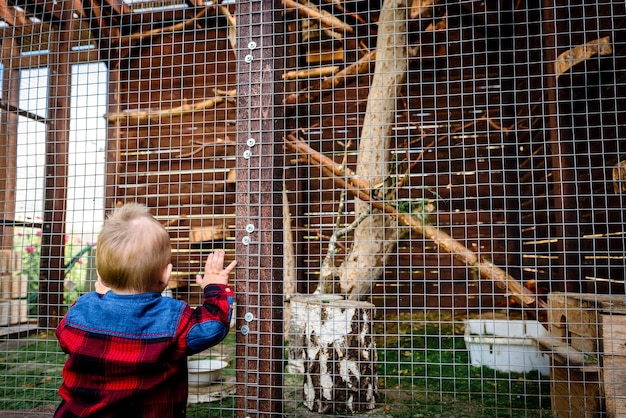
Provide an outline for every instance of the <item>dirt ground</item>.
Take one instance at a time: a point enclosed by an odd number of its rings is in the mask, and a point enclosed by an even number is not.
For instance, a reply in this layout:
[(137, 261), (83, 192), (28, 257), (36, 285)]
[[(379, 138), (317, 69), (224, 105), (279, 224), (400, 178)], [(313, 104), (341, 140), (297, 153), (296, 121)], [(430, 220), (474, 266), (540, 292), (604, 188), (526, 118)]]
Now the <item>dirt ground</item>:
[(29, 418), (31, 417), (36, 418), (40, 418), (44, 417), (47, 418), (52, 417), (55, 411), (56, 406), (52, 405), (47, 405), (30, 410), (10, 411), (0, 411), (0, 417), (5, 418)]

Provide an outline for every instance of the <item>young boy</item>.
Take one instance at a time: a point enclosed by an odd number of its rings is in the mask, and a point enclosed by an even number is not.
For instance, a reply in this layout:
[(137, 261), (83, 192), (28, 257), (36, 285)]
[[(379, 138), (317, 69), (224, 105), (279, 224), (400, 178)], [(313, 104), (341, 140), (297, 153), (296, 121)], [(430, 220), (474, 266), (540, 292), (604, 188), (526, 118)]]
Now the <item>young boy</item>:
[(204, 291), (204, 304), (193, 311), (185, 302), (160, 296), (166, 287), (172, 270), (170, 238), (163, 226), (151, 216), (146, 207), (138, 204), (126, 204), (112, 213), (105, 222), (99, 235), (96, 248), (97, 290), (80, 297), (63, 318), (56, 331), (61, 347), (69, 356), (63, 370), (63, 383), (59, 390), (62, 400), (54, 417), (185, 417), (188, 391), (187, 356), (218, 344), (228, 333), (234, 292), (228, 285), (228, 277), (235, 267), (235, 260), (224, 269), (224, 251), (217, 251), (208, 256), (203, 275), (196, 275), (196, 281)]

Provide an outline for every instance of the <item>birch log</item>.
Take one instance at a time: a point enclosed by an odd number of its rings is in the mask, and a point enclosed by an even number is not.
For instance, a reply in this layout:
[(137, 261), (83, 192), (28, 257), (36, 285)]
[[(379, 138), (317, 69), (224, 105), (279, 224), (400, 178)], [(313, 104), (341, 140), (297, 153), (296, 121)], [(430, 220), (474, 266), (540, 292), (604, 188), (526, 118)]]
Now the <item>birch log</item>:
[(309, 321), (313, 318), (318, 321), (321, 316), (321, 307), (329, 302), (343, 299), (341, 295), (325, 294), (301, 294), (292, 296), (286, 309), (289, 313), (288, 325), (286, 333), (288, 342), (288, 362), (286, 368), (287, 372), (301, 376), (304, 372), (304, 365), (306, 342), (305, 335)]
[(375, 344), (372, 334), (373, 319), (375, 314), (375, 307), (372, 303), (342, 300), (336, 300), (327, 302), (309, 302), (305, 329), (304, 370), (304, 403), (311, 411), (322, 414), (350, 414), (374, 409), (378, 396), (377, 357)]

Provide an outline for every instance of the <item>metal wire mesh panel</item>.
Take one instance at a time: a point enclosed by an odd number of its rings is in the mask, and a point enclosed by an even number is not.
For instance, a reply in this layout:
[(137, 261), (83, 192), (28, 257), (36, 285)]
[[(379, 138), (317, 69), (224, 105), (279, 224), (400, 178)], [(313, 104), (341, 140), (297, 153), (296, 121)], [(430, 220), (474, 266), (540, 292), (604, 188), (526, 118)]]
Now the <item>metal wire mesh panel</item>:
[[(102, 408), (104, 416), (205, 416), (564, 417), (617, 417), (626, 413), (624, 209), (626, 14), (623, 2), (443, 2), (435, 0), (333, 1), (122, 1), (43, 2), (37, 1), (0, 4), (0, 137), (1, 268), (0, 295), (0, 411), (7, 416), (53, 416), (75, 382), (98, 380), (97, 389), (80, 401)], [(128, 203), (141, 203), (169, 237), (171, 270), (150, 292), (159, 303), (189, 312), (190, 327), (180, 325), (178, 313), (161, 318), (146, 311), (127, 321), (129, 329), (144, 321), (140, 332), (111, 335), (106, 316), (97, 332), (83, 325), (78, 364), (56, 329), (84, 301), (126, 296), (123, 288), (100, 291), (98, 239), (106, 218)], [(128, 361), (129, 375), (112, 383), (116, 372), (106, 368), (94, 379), (94, 359), (130, 358), (138, 340), (144, 348), (168, 340), (180, 345), (155, 359)], [(224, 252), (224, 266), (237, 261), (228, 284), (204, 283), (206, 257)], [(191, 340), (209, 324), (221, 330), (205, 346)], [(151, 333), (163, 325), (188, 330), (190, 338)], [(133, 385), (137, 389), (127, 401), (99, 398)], [(234, 290), (232, 319), (213, 298), (229, 295)], [(151, 230), (144, 225), (129, 235), (149, 246)], [(164, 376), (171, 370), (179, 378), (174, 385)], [(147, 249), (129, 262), (150, 258)], [(162, 379), (157, 389), (145, 382)], [(96, 414), (85, 405), (84, 416)]]

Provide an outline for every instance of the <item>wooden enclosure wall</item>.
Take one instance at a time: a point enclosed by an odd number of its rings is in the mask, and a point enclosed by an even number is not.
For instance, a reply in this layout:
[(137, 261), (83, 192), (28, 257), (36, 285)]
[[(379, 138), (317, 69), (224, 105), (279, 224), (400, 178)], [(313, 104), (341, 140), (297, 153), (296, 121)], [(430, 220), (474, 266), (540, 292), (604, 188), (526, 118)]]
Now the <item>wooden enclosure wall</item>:
[[(424, 20), (411, 20), (412, 42), (421, 48), (412, 62), (395, 129), (396, 152), (399, 158), (408, 154), (412, 170), (401, 199), (432, 199), (436, 209), (431, 222), (523, 283), (538, 283), (541, 291), (574, 290), (623, 292), (624, 258), (614, 254), (624, 252), (623, 197), (614, 191), (611, 170), (624, 156), (619, 121), (624, 115), (624, 72), (623, 17), (616, 3), (576, 4), (557, 10), (570, 14), (554, 16), (540, 7), (515, 11), (512, 4), (498, 9), (460, 2), (437, 10), (444, 23), (426, 32)], [(115, 104), (110, 113), (126, 112), (125, 116), (112, 123), (110, 160), (109, 196), (116, 205), (125, 200), (145, 201), (169, 229), (175, 248), (175, 287), (183, 298), (192, 274), (198, 270), (200, 249), (231, 247), (233, 219), (230, 205), (234, 200), (234, 104), (227, 100), (213, 109), (145, 119), (129, 117), (134, 112), (196, 105), (236, 88), (234, 57), (229, 50), (226, 20), (216, 18), (209, 27), (156, 37), (136, 55), (122, 60), (111, 85)], [(423, 237), (411, 233), (399, 243), (398, 252), (372, 297), (378, 306), (480, 307), (502, 304), (504, 294), (491, 283), (477, 280), (474, 270), (441, 253)], [(307, 293), (316, 287), (319, 268), (336, 221), (340, 192), (313, 167), (286, 157), (289, 197), (294, 224), (298, 269), (298, 290)], [(287, 129), (296, 129), (311, 146), (340, 161), (344, 158), (354, 167), (373, 64), (368, 73), (310, 103), (286, 106)], [(359, 59), (358, 45), (375, 48), (372, 26), (363, 26), (337, 44), (301, 43), (300, 18), (288, 17), (287, 64), (301, 69), (318, 65), (311, 52), (331, 48), (333, 62), (344, 66)], [(555, 77), (553, 63), (573, 48), (609, 36), (613, 54), (594, 54)], [(318, 88), (319, 80), (288, 81), (286, 91)], [(352, 203), (349, 199), (340, 223), (350, 224)], [(371, 22), (375, 22), (377, 10), (371, 10)]]
[[(505, 204), (505, 163), (515, 147), (515, 138), (490, 127), (485, 116), (501, 118), (513, 111), (506, 106), (508, 96), (501, 85), (503, 78), (488, 63), (496, 58), (497, 51), (489, 51), (489, 36), (471, 23), (472, 17), (468, 10), (453, 8), (445, 30), (421, 33), (417, 41), (421, 52), (412, 62), (395, 129), (396, 152), (399, 160), (409, 156), (412, 167), (406, 189), (401, 191), (400, 199), (432, 199), (436, 209), (430, 221), (476, 252), (500, 266), (519, 265), (511, 262), (511, 253), (516, 244), (507, 234)], [(479, 282), (474, 271), (454, 260), (452, 255), (439, 252), (432, 243), (414, 232), (399, 243), (398, 252), (393, 264), (387, 264), (385, 283), (377, 286), (373, 299), (377, 305), (386, 307), (421, 306), (464, 309), (491, 306), (502, 301), (502, 294), (490, 283)], [(309, 124), (325, 128), (310, 129), (304, 137), (308, 143), (341, 161), (343, 150), (338, 146), (339, 141), (352, 144), (346, 155), (351, 163), (355, 164), (361, 123), (365, 112), (369, 78), (361, 77), (355, 87), (334, 93), (331, 102), (296, 111), (307, 113), (312, 120)], [(304, 227), (321, 231), (322, 236), (331, 236), (340, 193), (319, 193), (333, 188), (314, 173), (298, 174), (308, 184), (300, 186), (308, 191), (302, 199), (311, 205), (301, 205), (307, 212), (300, 214)], [(319, 255), (304, 275), (304, 282), (315, 285), (315, 276), (325, 252), (325, 241), (308, 240), (301, 252)], [(519, 278), (519, 271), (512, 268), (509, 274)], [(418, 21), (412, 29), (419, 32)]]
[(107, 208), (112, 208), (126, 201), (135, 201), (146, 204), (166, 227), (172, 239), (174, 268), (170, 285), (175, 294), (182, 293), (186, 298), (190, 285), (195, 286), (194, 275), (202, 270), (203, 259), (211, 249), (230, 248), (232, 258), (232, 230), (234, 226), (235, 150), (234, 59), (228, 43), (226, 28), (211, 29), (155, 36), (149, 47), (134, 49), (140, 53), (120, 61), (120, 68), (112, 71), (110, 112), (107, 117), (113, 137), (109, 139)]
[[(410, 198), (433, 198), (438, 211), (432, 222), (479, 254), (542, 293), (558, 290), (623, 293), (624, 289), (624, 222), (623, 197), (614, 190), (611, 170), (624, 156), (618, 120), (623, 117), (623, 47), (624, 14), (617, 3), (605, 2), (558, 7), (560, 14), (555, 17), (538, 7), (515, 11), (513, 5), (457, 4), (447, 6), (445, 24), (433, 32), (411, 27), (420, 52), (412, 63), (396, 126), (397, 153), (411, 152)], [(383, 306), (481, 307), (502, 304), (501, 292), (490, 283), (478, 282), (472, 269), (457, 263), (450, 255), (442, 254), (420, 236), (411, 235), (400, 243), (395, 263), (388, 266), (385, 285), (377, 286), (373, 300)], [(339, 142), (351, 144), (345, 155), (355, 165), (360, 125), (365, 112), (369, 77), (363, 76), (346, 89), (335, 89), (321, 104), (301, 105), (291, 111), (301, 119), (305, 141), (341, 162), (344, 152)], [(332, 234), (339, 194), (317, 171), (304, 166), (294, 168), (292, 175), (301, 180), (293, 186), (302, 192), (291, 198), (299, 204), (298, 225), (305, 228), (308, 239), (301, 241), (301, 253), (310, 255), (302, 275), (303, 291), (314, 289), (319, 266), (326, 250), (324, 238)], [(568, 52), (607, 37), (614, 49), (612, 54), (596, 53), (569, 68)], [(566, 65), (565, 72), (555, 77), (555, 65)], [(300, 88), (316, 89), (314, 83), (302, 82)], [(350, 41), (346, 39), (344, 47), (348, 56)]]

